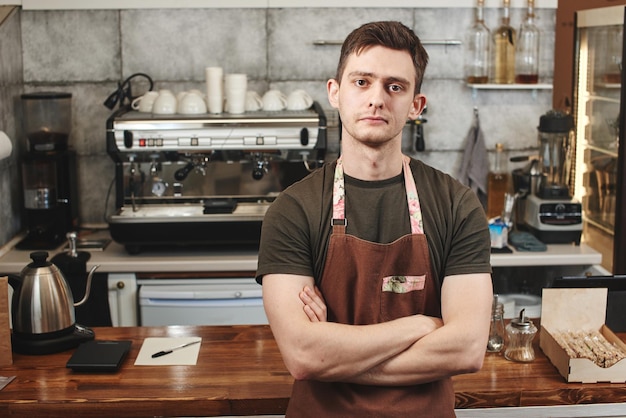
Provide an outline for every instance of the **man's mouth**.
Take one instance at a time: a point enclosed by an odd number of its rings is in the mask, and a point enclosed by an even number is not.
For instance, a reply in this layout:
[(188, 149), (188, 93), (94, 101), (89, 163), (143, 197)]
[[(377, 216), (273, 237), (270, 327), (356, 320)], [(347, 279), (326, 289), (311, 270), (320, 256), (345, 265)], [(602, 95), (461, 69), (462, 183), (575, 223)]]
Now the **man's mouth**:
[(360, 118), (361, 121), (373, 123), (384, 123), (386, 124), (387, 122), (385, 118), (378, 116), (364, 116)]

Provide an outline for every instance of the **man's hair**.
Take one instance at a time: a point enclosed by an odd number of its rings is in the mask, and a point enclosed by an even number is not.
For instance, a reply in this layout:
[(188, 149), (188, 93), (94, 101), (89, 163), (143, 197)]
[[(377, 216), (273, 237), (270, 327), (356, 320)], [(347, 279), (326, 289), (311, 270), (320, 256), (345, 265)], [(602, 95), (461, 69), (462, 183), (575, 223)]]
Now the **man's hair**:
[(428, 55), (417, 35), (409, 28), (400, 22), (394, 21), (381, 21), (368, 23), (361, 26), (350, 33), (343, 43), (342, 47), (336, 75), (336, 80), (340, 83), (348, 58), (352, 53), (359, 54), (366, 49), (375, 46), (381, 46), (400, 51), (406, 51), (411, 55), (416, 73), (416, 79), (415, 94), (420, 92), (423, 76), (428, 60)]

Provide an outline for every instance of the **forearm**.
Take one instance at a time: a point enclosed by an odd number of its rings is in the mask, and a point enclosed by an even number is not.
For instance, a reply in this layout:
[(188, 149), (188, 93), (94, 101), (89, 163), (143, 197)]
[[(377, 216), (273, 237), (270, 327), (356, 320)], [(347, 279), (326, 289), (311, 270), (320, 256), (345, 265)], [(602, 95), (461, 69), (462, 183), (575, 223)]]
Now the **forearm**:
[(475, 372), (481, 367), (486, 345), (486, 338), (478, 338), (474, 335), (462, 335), (463, 330), (444, 326), (425, 336), (407, 349), (370, 369), (348, 380), (358, 384), (390, 386), (419, 384), (433, 381), (458, 374)]
[(351, 381), (406, 351), (418, 340), (434, 330), (432, 319), (421, 316), (413, 316), (379, 324), (357, 326), (327, 322), (310, 323), (303, 329), (295, 345), (282, 344), (281, 351), (286, 362), (290, 363), (290, 370), (295, 378), (325, 381)]
[(423, 337), (406, 350), (350, 380), (355, 383), (383, 385), (403, 385), (423, 383), (458, 374), (474, 372), (482, 368), (489, 330), (490, 309), (492, 296), (490, 274), (458, 276), (447, 277), (442, 288), (442, 313), (444, 325)]
[[(312, 277), (292, 276), (287, 279), (274, 275), (264, 277), (263, 290), (265, 307), (271, 327), (288, 370), (296, 379), (312, 379), (330, 381), (344, 381), (355, 377), (408, 349), (416, 341), (441, 325), (441, 321), (419, 315), (401, 318), (386, 323), (357, 326), (326, 322), (325, 312), (319, 312), (320, 317), (317, 321), (315, 314), (308, 315), (306, 305), (298, 296), (303, 297), (302, 289), (307, 289), (314, 298)], [(324, 308), (324, 303), (320, 301), (316, 306)]]
[[(344, 380), (356, 383), (375, 385), (405, 385), (422, 383), (440, 379), (447, 376), (476, 371), (482, 366), (489, 326), (491, 291), (491, 280), (488, 274), (462, 276), (449, 276), (442, 289), (442, 312), (446, 325), (434, 328), (429, 332), (425, 333), (406, 349), (364, 371)], [(305, 304), (305, 310), (311, 322), (326, 321), (326, 308), (322, 295), (305, 288), (300, 297)], [(467, 298), (467, 294), (472, 294), (473, 298)], [(430, 320), (439, 321), (436, 317)]]

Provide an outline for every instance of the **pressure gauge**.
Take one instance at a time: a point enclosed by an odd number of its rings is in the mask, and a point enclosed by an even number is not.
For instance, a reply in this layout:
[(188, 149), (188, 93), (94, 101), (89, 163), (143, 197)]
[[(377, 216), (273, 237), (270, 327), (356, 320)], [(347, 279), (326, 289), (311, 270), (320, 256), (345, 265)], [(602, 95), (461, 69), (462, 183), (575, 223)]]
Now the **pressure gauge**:
[(159, 178), (155, 178), (154, 180), (153, 178), (152, 189), (152, 194), (159, 197), (163, 196), (168, 186), (168, 184), (161, 179)]

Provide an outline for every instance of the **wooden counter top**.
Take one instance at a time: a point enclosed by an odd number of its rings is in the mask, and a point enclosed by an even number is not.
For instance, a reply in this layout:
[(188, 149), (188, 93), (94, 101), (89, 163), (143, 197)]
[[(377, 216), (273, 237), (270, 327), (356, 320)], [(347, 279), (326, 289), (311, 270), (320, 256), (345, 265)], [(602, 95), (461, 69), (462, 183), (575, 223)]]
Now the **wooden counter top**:
[[(181, 416), (242, 415), (284, 414), (293, 380), (286, 370), (270, 330), (268, 326), (230, 326), (216, 327), (174, 326), (169, 327), (137, 327), (95, 328), (97, 340), (133, 340), (132, 349), (119, 372), (111, 374), (84, 374), (72, 372), (64, 366), (74, 350), (43, 356), (14, 355), (14, 366), (0, 368), (0, 375), (17, 377), (0, 392), (0, 416), (63, 416)], [(507, 361), (499, 354), (487, 354), (482, 370), (475, 374), (454, 377), (457, 408), (480, 408), (626, 402), (626, 385), (605, 383), (589, 384), (567, 383), (536, 346), (537, 359), (533, 363), (524, 364)], [(144, 337), (202, 336), (203, 340), (197, 366), (133, 366)]]

